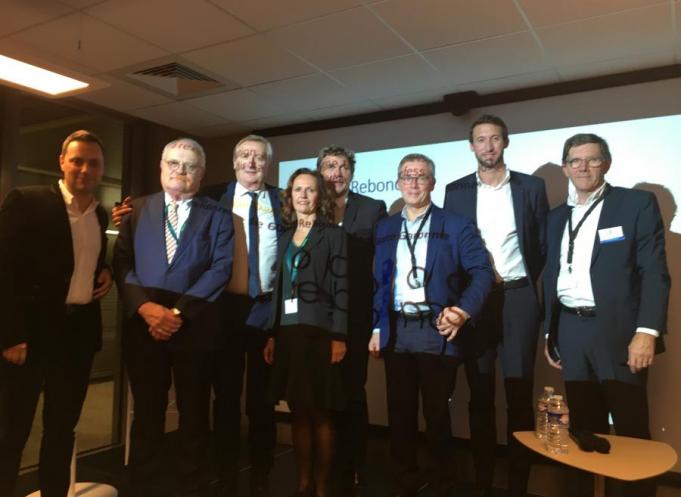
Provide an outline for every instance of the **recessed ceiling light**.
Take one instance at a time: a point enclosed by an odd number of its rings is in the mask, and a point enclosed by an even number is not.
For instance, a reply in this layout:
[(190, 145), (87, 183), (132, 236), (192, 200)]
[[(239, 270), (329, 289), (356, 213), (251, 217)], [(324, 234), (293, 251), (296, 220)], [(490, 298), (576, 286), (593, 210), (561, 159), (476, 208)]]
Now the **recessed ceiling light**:
[(84, 88), (89, 86), (89, 84), (24, 62), (0, 55), (0, 79), (14, 84), (35, 90), (54, 96)]

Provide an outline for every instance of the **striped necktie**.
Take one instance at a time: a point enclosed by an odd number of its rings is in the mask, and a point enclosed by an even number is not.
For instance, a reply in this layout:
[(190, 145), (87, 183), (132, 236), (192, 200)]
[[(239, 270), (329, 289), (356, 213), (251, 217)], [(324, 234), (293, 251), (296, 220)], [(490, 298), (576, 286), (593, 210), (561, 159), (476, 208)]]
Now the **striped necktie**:
[(167, 207), (165, 234), (166, 251), (168, 264), (171, 262), (176, 252), (178, 240), (178, 228), (179, 224), (178, 215), (178, 206), (176, 201), (172, 200)]

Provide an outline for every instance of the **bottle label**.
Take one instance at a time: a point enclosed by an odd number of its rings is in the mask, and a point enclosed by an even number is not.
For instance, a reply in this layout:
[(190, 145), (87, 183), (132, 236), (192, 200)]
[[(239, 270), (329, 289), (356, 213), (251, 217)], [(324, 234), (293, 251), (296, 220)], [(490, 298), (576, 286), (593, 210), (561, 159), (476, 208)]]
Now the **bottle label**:
[(553, 423), (565, 425), (569, 425), (569, 415), (566, 413), (550, 413), (548, 414), (549, 422)]

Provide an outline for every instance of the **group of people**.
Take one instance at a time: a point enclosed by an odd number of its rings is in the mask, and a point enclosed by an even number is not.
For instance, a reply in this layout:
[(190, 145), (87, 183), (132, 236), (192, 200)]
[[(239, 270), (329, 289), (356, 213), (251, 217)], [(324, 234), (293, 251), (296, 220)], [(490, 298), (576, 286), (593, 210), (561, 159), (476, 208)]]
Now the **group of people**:
[[(245, 374), (250, 496), (267, 497), (276, 439), (275, 403), (287, 400), (298, 471), (297, 496), (355, 495), (365, 479), (368, 413), (365, 389), (368, 355), (384, 358), (391, 452), (397, 496), (415, 496), (426, 480), (438, 497), (452, 494), (451, 402), (459, 366), (463, 365), (470, 390), (469, 414), (476, 497), (492, 496), (496, 445), (495, 362), (500, 357), (506, 392), (510, 496), (526, 496), (532, 458), (510, 433), (533, 429), (534, 366), (538, 337), (545, 333), (547, 361), (563, 371), (573, 427), (608, 433), (610, 412), (617, 434), (650, 439), (645, 372), (663, 346), (670, 280), (666, 265), (663, 223), (653, 194), (610, 186), (604, 179), (612, 161), (606, 140), (591, 134), (577, 134), (565, 142), (561, 167), (569, 182), (568, 200), (550, 213), (543, 179), (509, 170), (503, 158), (509, 139), (507, 126), (498, 116), (484, 115), (471, 124), (469, 139), (478, 170), (448, 185), (443, 207), (432, 204), (436, 165), (425, 154), (407, 154), (396, 167), (403, 208), (389, 217), (383, 202), (349, 190), (356, 164), (353, 151), (333, 145), (319, 151), (316, 168), (295, 170), (283, 191), (264, 183), (273, 155), (271, 143), (257, 134), (242, 138), (233, 149), (234, 182), (200, 190), (206, 159), (201, 144), (185, 137), (166, 144), (160, 163), (162, 192), (133, 200), (126, 198), (111, 214), (120, 231), (115, 246), (112, 271), (104, 264), (106, 215), (93, 196), (104, 170), (103, 143), (89, 131), (77, 131), (65, 139), (59, 161), (64, 175), (57, 186), (14, 189), (0, 207), (0, 270), (8, 282), (0, 291), (0, 310), (6, 321), (0, 332), (0, 495), (11, 496), (41, 387), (45, 393), (39, 479), (43, 497), (65, 497), (75, 428), (87, 388), (92, 357), (102, 342), (98, 300), (111, 288), (113, 274), (123, 302), (123, 353), (134, 401), (129, 464), (130, 487), (134, 496), (202, 495), (208, 467), (218, 473), (217, 495), (235, 496), (240, 446), (241, 397)], [(175, 465), (179, 485), (168, 489), (164, 439), (165, 417), (171, 380), (175, 386), (179, 423)], [(419, 398), (426, 424), (428, 464), (424, 475), (417, 464)], [(651, 495), (650, 481), (624, 489), (632, 495)], [(587, 495), (588, 477), (573, 477), (576, 495)], [(209, 408), (213, 393), (212, 431)]]

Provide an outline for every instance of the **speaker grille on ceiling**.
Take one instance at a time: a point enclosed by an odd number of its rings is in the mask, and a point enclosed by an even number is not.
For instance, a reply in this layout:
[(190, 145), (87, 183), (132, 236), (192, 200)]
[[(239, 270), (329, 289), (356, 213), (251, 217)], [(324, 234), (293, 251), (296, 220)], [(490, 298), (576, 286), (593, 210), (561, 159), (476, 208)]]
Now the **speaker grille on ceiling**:
[(188, 67), (179, 63), (174, 62), (132, 72), (132, 74), (169, 78), (182, 79), (198, 81), (213, 82), (217, 83), (218, 81), (210, 77)]

